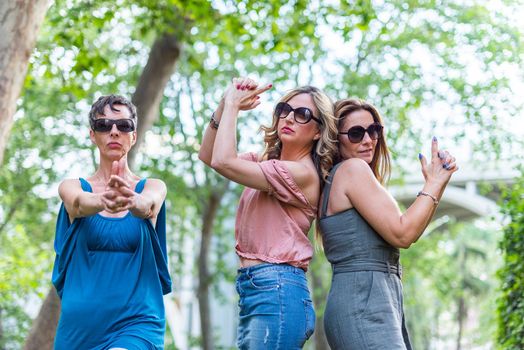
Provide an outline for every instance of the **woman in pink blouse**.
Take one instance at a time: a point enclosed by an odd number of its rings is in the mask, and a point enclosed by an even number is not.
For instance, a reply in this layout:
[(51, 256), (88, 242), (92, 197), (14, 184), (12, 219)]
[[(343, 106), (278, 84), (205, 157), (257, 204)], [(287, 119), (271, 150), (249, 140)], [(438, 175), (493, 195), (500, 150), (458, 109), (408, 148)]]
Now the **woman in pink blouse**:
[(239, 349), (300, 349), (313, 332), (315, 317), (305, 274), (313, 253), (312, 246), (307, 237), (312, 222), (316, 217), (318, 200), (323, 182), (333, 164), (333, 158), (336, 151), (336, 124), (333, 113), (333, 105), (328, 96), (316, 88), (309, 86), (294, 89), (284, 95), (274, 109), (272, 126), (263, 128), (266, 148), (261, 156), (254, 153), (236, 154), (236, 122), (239, 111), (252, 109), (259, 105), (259, 95), (268, 90), (272, 85), (260, 87), (253, 80), (245, 78), (235, 78), (227, 90), (205, 133), (198, 157), (222, 175), (246, 187), (241, 197), (237, 213), (235, 233), (237, 253), (240, 259), (236, 285), (240, 298), (240, 316), (237, 341)]

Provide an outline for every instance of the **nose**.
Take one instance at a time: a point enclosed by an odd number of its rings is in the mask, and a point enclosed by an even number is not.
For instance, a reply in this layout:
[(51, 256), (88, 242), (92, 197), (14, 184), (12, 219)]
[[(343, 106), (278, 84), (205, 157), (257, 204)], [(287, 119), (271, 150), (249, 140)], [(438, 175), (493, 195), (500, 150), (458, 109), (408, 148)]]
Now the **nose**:
[(364, 134), (364, 136), (361, 142), (362, 143), (371, 143), (373, 141), (370, 136), (368, 132), (366, 131)]
[(119, 131), (116, 124), (113, 124), (111, 129), (110, 134), (112, 136), (117, 136), (119, 135)]
[(284, 119), (288, 122), (293, 122), (295, 121), (294, 116), (294, 111), (290, 111)]

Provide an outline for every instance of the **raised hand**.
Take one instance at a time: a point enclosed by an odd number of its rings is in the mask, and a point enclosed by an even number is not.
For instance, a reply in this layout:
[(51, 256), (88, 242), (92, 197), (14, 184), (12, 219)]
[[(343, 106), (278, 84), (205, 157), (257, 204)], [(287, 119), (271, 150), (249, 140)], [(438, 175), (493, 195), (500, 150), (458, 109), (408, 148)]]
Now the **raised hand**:
[(458, 170), (455, 157), (454, 157), (447, 151), (439, 151), (437, 139), (434, 137), (432, 141), (431, 152), (431, 160), (429, 164), (423, 154), (419, 154), (419, 158), (421, 163), (422, 172), (426, 182), (434, 182), (445, 185), (450, 179), (453, 173)]
[(224, 99), (226, 104), (230, 104), (241, 110), (248, 110), (256, 108), (260, 104), (259, 95), (271, 88), (273, 84), (268, 84), (258, 89), (258, 83), (251, 79), (247, 78), (233, 78), (232, 83), (225, 92)]

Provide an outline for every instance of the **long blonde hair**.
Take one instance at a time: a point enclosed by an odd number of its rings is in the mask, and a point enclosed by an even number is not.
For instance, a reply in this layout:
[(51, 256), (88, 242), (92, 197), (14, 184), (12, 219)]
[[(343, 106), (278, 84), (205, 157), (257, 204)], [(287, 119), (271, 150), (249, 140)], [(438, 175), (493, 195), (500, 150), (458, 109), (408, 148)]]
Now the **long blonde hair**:
[[(334, 163), (335, 158), (338, 151), (337, 146), (337, 132), (338, 134), (337, 123), (334, 114), (333, 103), (329, 97), (319, 89), (311, 86), (304, 86), (289, 90), (278, 102), (287, 102), (299, 94), (309, 94), (312, 98), (314, 103), (320, 114), (316, 117), (322, 121), (318, 124), (321, 136), (318, 140), (315, 140), (311, 151), (311, 156), (320, 179), (322, 189), (326, 179)], [(282, 147), (281, 141), (278, 137), (278, 126), (279, 116), (274, 114), (271, 127), (262, 126), (261, 129), (264, 133), (265, 150), (262, 157), (264, 159), (280, 159)]]
[[(345, 118), (355, 111), (364, 110), (369, 112), (372, 116), (375, 123), (379, 123), (380, 125), (384, 125), (380, 114), (376, 107), (366, 101), (359, 99), (343, 99), (335, 102), (335, 117), (338, 122), (339, 131), (343, 120)], [(383, 185), (389, 181), (391, 170), (391, 160), (389, 151), (387, 145), (384, 133), (378, 140), (375, 153), (370, 164), (369, 164), (373, 173), (379, 182)], [(343, 160), (344, 159), (336, 159), (336, 163)]]

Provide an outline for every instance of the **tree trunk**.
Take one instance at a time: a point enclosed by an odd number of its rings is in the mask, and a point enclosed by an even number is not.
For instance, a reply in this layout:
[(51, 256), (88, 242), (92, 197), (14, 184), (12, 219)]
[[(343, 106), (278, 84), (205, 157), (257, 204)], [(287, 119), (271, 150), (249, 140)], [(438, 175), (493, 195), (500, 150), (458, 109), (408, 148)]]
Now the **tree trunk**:
[(200, 248), (200, 252), (198, 260), (199, 282), (197, 294), (199, 305), (199, 310), (201, 327), (202, 345), (202, 350), (209, 350), (214, 349), (213, 340), (213, 332), (210, 318), (211, 314), (209, 298), (209, 288), (211, 284), (211, 278), (208, 266), (209, 254), (213, 229), (213, 225), (221, 200), (229, 185), (229, 181), (226, 181), (223, 187), (214, 190), (209, 194), (202, 218), (202, 231)]
[[(465, 301), (464, 294), (462, 294), (458, 297), (457, 304), (457, 314), (458, 328), (456, 349), (461, 350), (461, 342), (463, 334), (464, 321), (466, 317), (466, 306)], [(461, 246), (461, 250), (459, 253), (459, 261), (460, 275), (462, 280), (461, 283), (462, 286), (461, 293), (465, 292), (467, 288), (466, 283), (466, 260), (467, 256), (466, 251), (466, 247)]]
[(331, 269), (323, 253), (317, 251), (310, 265), (309, 273), (311, 277), (312, 297), (316, 314), (315, 329), (313, 336), (315, 350), (329, 350), (330, 348), (328, 344), (325, 332), (323, 320), (324, 318), (324, 313), (329, 285), (326, 284), (323, 277), (331, 274)]
[(465, 309), (465, 301), (463, 297), (459, 297), (458, 302), (458, 328), (457, 341), (456, 348), (457, 350), (461, 350), (461, 343), (463, 332), (463, 325), (465, 317), (466, 312)]
[(60, 301), (54, 287), (52, 286), (45, 299), (37, 317), (34, 321), (31, 330), (24, 346), (24, 350), (49, 350), (53, 349), (54, 339), (60, 314)]
[(316, 312), (316, 319), (314, 337), (315, 350), (329, 350), (330, 348), (328, 344), (324, 328), (323, 317), (327, 295), (321, 279), (319, 271), (315, 271), (312, 269), (311, 271), (312, 281), (313, 299)]
[(4, 151), (6, 147), (9, 134), (13, 123), (13, 119), (16, 109), (16, 101), (21, 91), (27, 70), (29, 59), (35, 44), (38, 31), (48, 7), (49, 0), (1, 0), (0, 5), (0, 164), (2, 164)]
[(136, 155), (143, 140), (145, 132), (150, 129), (154, 122), (158, 117), (161, 100), (166, 86), (175, 69), (175, 65), (180, 53), (180, 43), (175, 35), (164, 34), (156, 40), (151, 49), (147, 63), (141, 75), (137, 86), (132, 98), (132, 102), (136, 105), (138, 117), (137, 142), (128, 155), (128, 162), (133, 165)]

